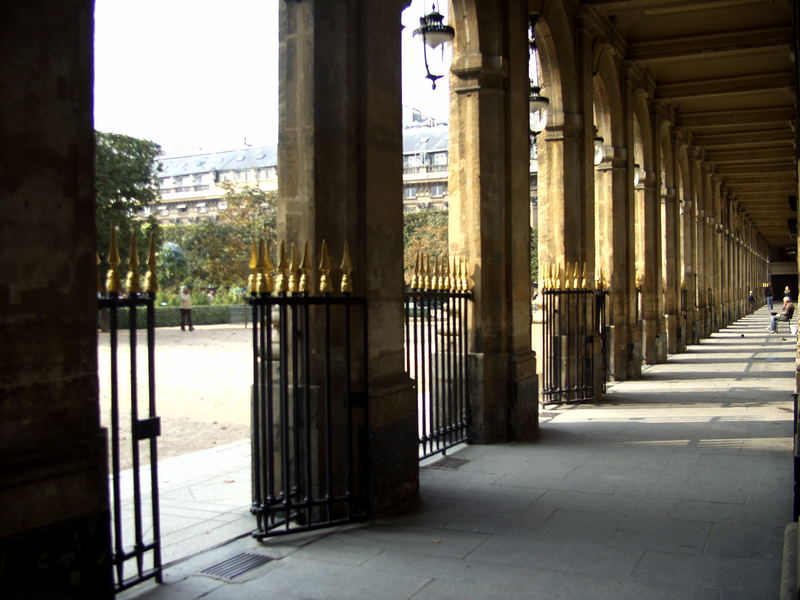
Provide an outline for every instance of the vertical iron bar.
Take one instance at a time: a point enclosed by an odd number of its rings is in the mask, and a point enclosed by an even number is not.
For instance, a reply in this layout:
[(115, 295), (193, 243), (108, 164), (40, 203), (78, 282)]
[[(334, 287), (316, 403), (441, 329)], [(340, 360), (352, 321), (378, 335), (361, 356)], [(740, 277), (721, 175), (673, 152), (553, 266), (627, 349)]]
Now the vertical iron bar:
[(299, 375), (298, 366), (300, 346), (305, 340), (299, 329), (299, 320), (298, 311), (301, 305), (296, 302), (300, 297), (293, 293), (292, 302), (291, 318), (292, 334), (292, 394), (290, 400), (294, 426), (291, 435), (293, 446), (294, 479), (291, 493), (297, 500), (301, 478), (301, 468), (300, 433), (302, 426), (299, 412)]
[(444, 330), (444, 341), (443, 345), (444, 363), (443, 385), (446, 396), (448, 408), (448, 427), (450, 428), (451, 436), (450, 442), (453, 443), (458, 440), (457, 413), (455, 409), (454, 399), (452, 391), (452, 361), (453, 353), (452, 342), (452, 331), (453, 307), (452, 294), (448, 291), (443, 291), (441, 295), (447, 306), (446, 318)]
[(110, 358), (111, 428), (112, 463), (114, 518), (114, 538), (115, 555), (114, 559), (118, 585), (124, 581), (124, 552), (121, 507), (120, 474), (120, 461), (119, 436), (120, 432), (119, 413), (118, 368), (118, 318), (117, 320), (118, 298), (116, 294), (109, 294)]
[(290, 489), (289, 441), (288, 436), (289, 427), (288, 416), (288, 364), (289, 346), (287, 297), (283, 292), (279, 298), (279, 311), (280, 319), (279, 326), (280, 332), (279, 336), (280, 352), (279, 403), (281, 461), (281, 489), (282, 509), (285, 527), (288, 532), (290, 521), (290, 510), (291, 506)]
[(415, 352), (418, 362), (416, 369), (418, 404), (418, 409), (422, 411), (423, 429), (423, 453), (427, 455), (431, 449), (432, 442), (430, 433), (432, 429), (430, 399), (427, 392), (427, 350), (424, 333), (425, 329), (425, 314), (426, 308), (422, 291), (418, 290), (415, 328), (416, 332), (416, 341)]
[(305, 339), (303, 351), (303, 378), (305, 391), (304, 396), (304, 406), (305, 462), (305, 486), (306, 484), (304, 503), (306, 506), (306, 523), (312, 523), (312, 451), (311, 428), (311, 402), (310, 347), (309, 306), (305, 305), (303, 312), (303, 327)]
[[(261, 331), (260, 335), (262, 351), (261, 378), (262, 383), (261, 404), (262, 429), (263, 433), (262, 442), (265, 451), (262, 455), (267, 467), (266, 490), (266, 498), (269, 509), (270, 521), (274, 521), (274, 515), (273, 508), (276, 503), (275, 468), (275, 445), (274, 385), (273, 380), (274, 358), (272, 353), (273, 345), (273, 310), (276, 300), (264, 293), (261, 304)], [(281, 345), (280, 331), (278, 333), (278, 345)]]
[(326, 470), (326, 517), (329, 522), (333, 520), (333, 501), (334, 497), (333, 474), (333, 465), (332, 458), (333, 446), (332, 437), (333, 433), (332, 414), (332, 392), (331, 387), (332, 383), (331, 366), (331, 305), (327, 301), (324, 306), (325, 311), (325, 429), (326, 444), (325, 448)]
[(134, 511), (135, 543), (134, 550), (136, 554), (137, 572), (141, 578), (143, 567), (142, 561), (143, 555), (142, 525), (141, 486), (139, 467), (140, 463), (138, 439), (136, 434), (138, 421), (137, 372), (136, 349), (136, 319), (137, 315), (135, 295), (130, 295), (129, 300), (129, 336), (130, 358), (130, 399), (131, 413), (130, 417), (131, 429), (132, 472), (134, 491)]
[(255, 295), (251, 298), (252, 316), (252, 348), (253, 388), (251, 394), (251, 462), (252, 466), (251, 481), (251, 512), (257, 516), (259, 530), (264, 528), (261, 519), (263, 512), (263, 503), (264, 497), (262, 493), (263, 478), (262, 467), (261, 442), (263, 433), (261, 429), (261, 404), (260, 400), (263, 383), (260, 377), (260, 363), (259, 359), (260, 351), (258, 342), (260, 329), (259, 324), (260, 315), (257, 300)]
[[(150, 440), (151, 506), (153, 522), (154, 566), (156, 570), (156, 582), (163, 583), (161, 547), (160, 512), (158, 477), (158, 463), (156, 439), (154, 435)], [(150, 292), (147, 297), (147, 344), (148, 366), (148, 416), (152, 419), (156, 418), (155, 354), (155, 314), (154, 310), (155, 294)]]
[(468, 362), (469, 354), (469, 327), (468, 322), (470, 302), (473, 298), (469, 292), (465, 292), (462, 298), (463, 309), (462, 316), (462, 343), (463, 347), (462, 352), (462, 367), (463, 371), (462, 386), (464, 414), (465, 430), (468, 434), (471, 421), (471, 407), (469, 399), (469, 366)]
[(347, 515), (348, 520), (352, 515), (352, 501), (353, 479), (352, 467), (353, 457), (353, 435), (352, 420), (353, 416), (352, 401), (351, 370), (351, 310), (349, 294), (345, 294), (344, 317), (345, 337), (345, 393), (346, 405), (345, 410), (346, 426), (346, 442), (347, 446), (345, 466), (345, 470), (346, 490), (345, 492)]
[(428, 397), (431, 414), (431, 434), (433, 447), (432, 450), (438, 450), (440, 447), (440, 439), (439, 435), (440, 427), (440, 418), (438, 402), (434, 394), (434, 368), (432, 336), (432, 302), (430, 291), (425, 291), (425, 297), (427, 306), (427, 310), (425, 320), (425, 338), (426, 350), (425, 354), (428, 362), (428, 372), (427, 377)]

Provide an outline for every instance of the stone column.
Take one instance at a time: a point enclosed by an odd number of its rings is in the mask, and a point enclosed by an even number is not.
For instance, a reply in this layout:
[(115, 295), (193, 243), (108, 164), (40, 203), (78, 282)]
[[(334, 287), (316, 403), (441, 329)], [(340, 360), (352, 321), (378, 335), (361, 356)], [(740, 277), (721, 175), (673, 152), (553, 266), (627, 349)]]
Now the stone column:
[(527, 5), (519, 0), (501, 6), (492, 2), (480, 2), (480, 20), (488, 29), (482, 30), (481, 47), (471, 46), (479, 41), (457, 36), (451, 74), (450, 139), (449, 143), (450, 247), (453, 252), (467, 257), (474, 266), (474, 308), (470, 323), (470, 371), (473, 426), (471, 436), (475, 442), (485, 443), (532, 438), (538, 429), (536, 364), (531, 347), (529, 240), (529, 172), (527, 48)]
[(603, 249), (597, 256), (597, 270), (604, 273), (610, 284), (609, 292), (610, 350), (611, 373), (614, 379), (622, 380), (636, 377), (641, 371), (639, 356), (634, 350), (631, 332), (629, 305), (632, 297), (633, 274), (631, 270), (632, 263), (629, 251), (633, 236), (629, 235), (632, 218), (627, 192), (628, 178), (627, 158), (622, 151), (619, 156), (609, 157), (595, 168), (596, 204), (605, 207), (603, 211), (604, 219), (597, 222), (597, 247)]
[(279, 228), (286, 239), (310, 240), (317, 249), (324, 238), (336, 257), (347, 239), (354, 264), (354, 293), (368, 298), (369, 425), (369, 458), (372, 464), (370, 485), (374, 508), (378, 513), (395, 509), (418, 495), (417, 406), (413, 384), (405, 372), (403, 361), (403, 294), (402, 169), (400, 15), (406, 1), (371, 2), (367, 0), (312, 0), (280, 3), (280, 41)]
[[(647, 172), (641, 210), (642, 222), (637, 225), (641, 228), (643, 277), (641, 282), (642, 294), (642, 306), (641, 310), (644, 363), (651, 364), (666, 361), (666, 342), (660, 328), (664, 318), (662, 291), (662, 263), (661, 258), (662, 244), (660, 191), (663, 185), (659, 168), (651, 174)], [(661, 143), (654, 141), (654, 165), (659, 165), (661, 160)], [(659, 118), (653, 118), (653, 131), (658, 131)]]
[(679, 304), (679, 262), (678, 245), (679, 241), (678, 218), (678, 209), (674, 189), (661, 194), (661, 213), (664, 244), (662, 255), (662, 265), (664, 285), (664, 311), (667, 341), (667, 352), (671, 354), (678, 352)]
[(10, 0), (4, 3), (0, 27), (3, 51), (0, 67), (0, 148), (3, 217), (0, 223), (0, 371), (0, 589), (11, 598), (113, 598), (106, 435), (99, 422), (97, 363), (97, 285), (94, 176), (93, 81), (93, 1), (48, 2), (43, 0)]
[(722, 219), (720, 190), (721, 178), (717, 175), (711, 175), (711, 191), (712, 197), (714, 234), (712, 240), (712, 261), (708, 267), (712, 269), (713, 277), (714, 315), (715, 319), (713, 330), (718, 332), (726, 323), (725, 305), (726, 297), (724, 282), (724, 274), (726, 270), (726, 259), (723, 240), (724, 230)]

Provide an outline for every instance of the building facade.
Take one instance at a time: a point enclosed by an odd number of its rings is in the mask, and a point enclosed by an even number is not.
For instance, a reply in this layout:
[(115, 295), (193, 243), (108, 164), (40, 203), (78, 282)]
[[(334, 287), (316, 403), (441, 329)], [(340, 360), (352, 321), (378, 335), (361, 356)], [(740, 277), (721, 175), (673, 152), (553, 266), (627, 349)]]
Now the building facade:
[[(176, 156), (165, 156), (160, 159), (161, 170), (159, 174), (160, 200), (145, 209), (145, 215), (154, 215), (161, 224), (190, 224), (206, 218), (213, 218), (227, 207), (224, 198), (227, 187), (256, 187), (264, 191), (278, 191), (277, 166), (277, 147), (264, 146), (210, 153)], [(427, 210), (446, 210), (448, 206), (448, 128), (446, 124), (408, 126), (403, 132), (403, 212)], [(537, 164), (534, 145), (530, 165), (531, 225), (536, 226), (536, 198)]]

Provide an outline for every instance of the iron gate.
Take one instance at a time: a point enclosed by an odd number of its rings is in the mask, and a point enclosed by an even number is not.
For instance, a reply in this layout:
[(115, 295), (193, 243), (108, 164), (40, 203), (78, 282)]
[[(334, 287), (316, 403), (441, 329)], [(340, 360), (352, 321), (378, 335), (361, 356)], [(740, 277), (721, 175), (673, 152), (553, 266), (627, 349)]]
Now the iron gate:
[(454, 260), (451, 267), (446, 259), (430, 268), (430, 259), (420, 255), (417, 259), (414, 276), (404, 295), (405, 349), (405, 367), (408, 374), (416, 383), (418, 413), (419, 457), (426, 458), (469, 440), (468, 369), (468, 306), (472, 296), (468, 289), (465, 263)]
[[(280, 252), (281, 258), (273, 281), (271, 260), (264, 244), (260, 243), (251, 260), (250, 297), (248, 302), (252, 310), (253, 354), (252, 436), (252, 511), (258, 522), (253, 535), (256, 539), (347, 523), (363, 519), (368, 515), (367, 410), (367, 366), (366, 362), (367, 324), (366, 299), (350, 295), (350, 270), (346, 245), (340, 296), (331, 295), (329, 258), (323, 241), (320, 265), (320, 296), (310, 296), (309, 263), (307, 246), (302, 266), (297, 267), (294, 259), (287, 267), (283, 243)], [(311, 332), (322, 332), (316, 338)]]
[[(112, 542), (112, 559), (115, 592), (119, 592), (151, 578), (162, 581), (162, 569), (158, 488), (157, 447), (156, 439), (160, 434), (160, 418), (156, 416), (154, 361), (155, 337), (154, 299), (156, 290), (154, 237), (150, 238), (149, 270), (145, 277), (144, 289), (139, 284), (137, 250), (134, 236), (131, 242), (129, 268), (125, 288), (128, 294), (123, 297), (118, 267), (120, 261), (115, 232), (112, 228), (108, 272), (105, 291), (98, 278), (99, 308), (101, 319), (106, 321), (109, 333), (110, 373), (110, 415)], [(137, 328), (143, 312), (145, 321), (146, 365), (145, 417), (140, 417), (139, 368), (137, 362)], [(127, 329), (130, 370), (128, 382), (122, 382), (119, 370), (120, 346), (120, 332)], [(130, 438), (130, 469), (121, 470), (122, 439)], [(143, 470), (140, 443), (145, 443), (148, 456)], [(125, 409), (129, 412), (127, 427), (123, 420)], [(132, 500), (132, 512), (126, 498), (129, 494)]]
[(543, 405), (585, 401), (594, 399), (597, 384), (604, 392), (607, 379), (608, 360), (605, 306), (606, 292), (602, 290), (582, 289), (548, 289), (542, 290), (542, 309), (544, 313), (543, 368), (541, 391)]

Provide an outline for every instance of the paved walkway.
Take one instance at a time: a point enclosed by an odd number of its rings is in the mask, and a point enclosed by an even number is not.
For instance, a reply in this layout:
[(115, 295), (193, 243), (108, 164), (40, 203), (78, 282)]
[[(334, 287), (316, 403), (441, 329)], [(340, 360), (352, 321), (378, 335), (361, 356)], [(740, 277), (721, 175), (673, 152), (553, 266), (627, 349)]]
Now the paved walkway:
[[(718, 600), (776, 598), (778, 594), (783, 527), (791, 520), (791, 427), (795, 337), (765, 333), (768, 312), (763, 308), (682, 354), (672, 356), (667, 364), (647, 367), (641, 380), (612, 385), (603, 404), (571, 407), (543, 412), (541, 439), (535, 443), (466, 447), (453, 455), (468, 461), (455, 470), (431, 466), (421, 469), (421, 501), (414, 513), (361, 525), (258, 543), (247, 536), (167, 568), (164, 586), (146, 584), (122, 595), (150, 600), (205, 599), (437, 599), (711, 599)], [(227, 487), (247, 483), (246, 445), (236, 445), (165, 461), (164, 475), (173, 474), (164, 489), (171, 511), (165, 514), (165, 531), (178, 512), (193, 531), (185, 537), (197, 541), (205, 522), (214, 522), (230, 536), (248, 528), (246, 508), (231, 507)], [(266, 555), (275, 559), (229, 582), (199, 574), (205, 568), (243, 551)], [(204, 480), (185, 486), (180, 478), (214, 455), (222, 470)], [(226, 461), (226, 450), (238, 458)]]

